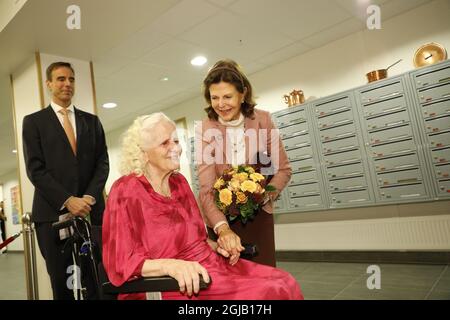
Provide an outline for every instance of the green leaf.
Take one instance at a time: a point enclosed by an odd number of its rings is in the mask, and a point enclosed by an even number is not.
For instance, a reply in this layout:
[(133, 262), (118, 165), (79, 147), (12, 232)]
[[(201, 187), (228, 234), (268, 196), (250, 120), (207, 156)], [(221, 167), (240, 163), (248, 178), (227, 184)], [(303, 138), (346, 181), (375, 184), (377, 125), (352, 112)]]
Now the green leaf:
[(274, 186), (270, 185), (267, 185), (265, 188), (265, 190), (269, 192), (273, 192), (277, 190)]

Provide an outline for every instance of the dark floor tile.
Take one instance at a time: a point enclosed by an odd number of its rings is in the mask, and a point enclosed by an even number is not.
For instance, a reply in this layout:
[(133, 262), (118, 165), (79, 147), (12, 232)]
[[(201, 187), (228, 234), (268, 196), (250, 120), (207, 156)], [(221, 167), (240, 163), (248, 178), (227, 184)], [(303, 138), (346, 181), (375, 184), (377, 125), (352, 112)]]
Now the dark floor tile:
[(370, 290), (366, 287), (362, 287), (359, 285), (351, 285), (344, 290), (335, 297), (336, 300), (423, 300), (427, 296), (428, 290), (424, 289), (416, 289), (396, 287), (391, 287), (381, 286), (381, 290)]
[(317, 295), (330, 297), (330, 299), (336, 295), (345, 288), (349, 284), (329, 283), (319, 282), (303, 281), (299, 281), (300, 286), (303, 293), (307, 298), (311, 294), (312, 296)]
[(427, 300), (450, 300), (450, 290), (442, 291), (438, 291), (434, 290), (428, 295)]
[(447, 278), (440, 278), (433, 289), (433, 290), (440, 291), (445, 291), (450, 293), (450, 277), (445, 277)]
[(299, 273), (303, 272), (308, 269), (312, 266), (314, 265), (314, 263), (308, 262), (277, 262), (277, 268), (279, 268), (291, 273)]

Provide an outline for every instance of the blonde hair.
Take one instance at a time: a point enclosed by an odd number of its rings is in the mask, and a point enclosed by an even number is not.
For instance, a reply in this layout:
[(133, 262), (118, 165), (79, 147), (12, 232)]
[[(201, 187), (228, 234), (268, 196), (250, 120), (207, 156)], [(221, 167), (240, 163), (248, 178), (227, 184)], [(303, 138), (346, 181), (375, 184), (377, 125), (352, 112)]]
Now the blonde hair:
[(162, 121), (166, 121), (172, 124), (176, 127), (176, 124), (162, 112), (159, 112), (148, 115), (140, 116), (135, 119), (133, 123), (122, 136), (121, 151), (121, 157), (119, 171), (122, 175), (128, 175), (133, 173), (139, 176), (144, 175), (146, 163), (145, 156), (145, 152), (151, 147), (152, 139), (155, 135), (153, 131), (155, 126)]

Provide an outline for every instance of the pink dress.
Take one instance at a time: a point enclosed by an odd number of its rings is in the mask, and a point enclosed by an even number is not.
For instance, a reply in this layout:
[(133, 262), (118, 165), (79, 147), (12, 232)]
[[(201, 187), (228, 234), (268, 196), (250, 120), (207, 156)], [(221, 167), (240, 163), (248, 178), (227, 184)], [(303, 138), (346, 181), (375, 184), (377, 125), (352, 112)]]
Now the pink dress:
[[(103, 263), (109, 279), (114, 285), (119, 286), (127, 281), (140, 276), (143, 264), (146, 259), (170, 258), (196, 261), (206, 268), (212, 279), (212, 283), (207, 289), (201, 290), (199, 294), (190, 298), (178, 291), (162, 293), (163, 299), (206, 299), (223, 300), (304, 299), (298, 284), (290, 274), (282, 270), (241, 259), (233, 266), (229, 265), (228, 260), (213, 251), (206, 241), (207, 233), (194, 196), (185, 178), (180, 173), (175, 173), (169, 179), (171, 198), (166, 198), (155, 192), (144, 176), (138, 177), (134, 175), (123, 176), (115, 182), (111, 189), (103, 219)], [(145, 299), (145, 293), (119, 295), (119, 299)]]

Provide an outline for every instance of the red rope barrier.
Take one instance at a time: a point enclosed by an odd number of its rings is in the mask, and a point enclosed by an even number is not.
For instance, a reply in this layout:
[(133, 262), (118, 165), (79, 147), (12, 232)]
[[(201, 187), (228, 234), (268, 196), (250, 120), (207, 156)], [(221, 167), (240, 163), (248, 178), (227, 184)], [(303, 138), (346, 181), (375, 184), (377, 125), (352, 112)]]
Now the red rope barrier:
[(17, 233), (7, 239), (2, 243), (0, 245), (0, 250), (7, 246), (7, 245), (13, 241), (21, 235), (22, 231), (21, 231)]

